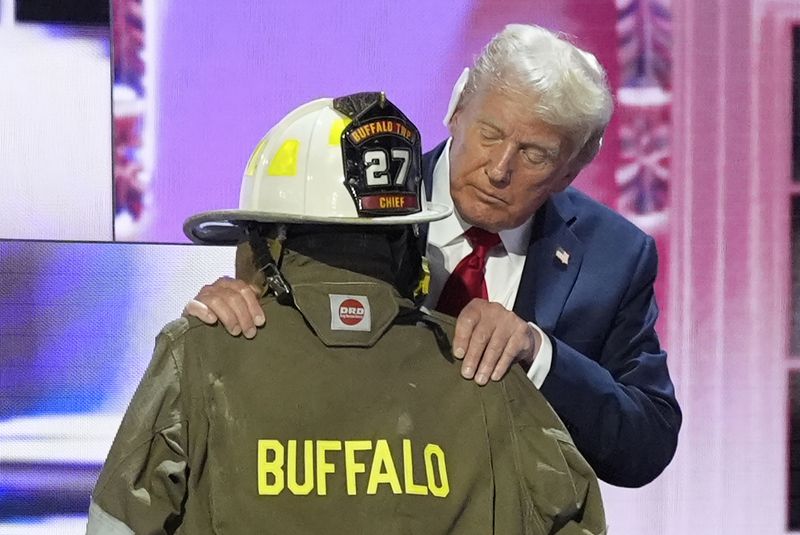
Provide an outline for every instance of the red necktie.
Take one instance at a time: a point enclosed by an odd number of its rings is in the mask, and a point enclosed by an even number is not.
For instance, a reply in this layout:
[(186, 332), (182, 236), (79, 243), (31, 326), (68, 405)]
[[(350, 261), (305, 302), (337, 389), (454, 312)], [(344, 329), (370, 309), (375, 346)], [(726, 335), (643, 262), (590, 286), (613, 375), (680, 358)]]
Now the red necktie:
[(484, 276), (488, 252), (501, 242), (499, 235), (476, 227), (472, 227), (464, 233), (467, 239), (473, 248), (472, 252), (461, 260), (450, 275), (445, 284), (439, 299), (436, 310), (452, 316), (457, 316), (464, 307), (474, 298), (488, 299), (488, 293)]

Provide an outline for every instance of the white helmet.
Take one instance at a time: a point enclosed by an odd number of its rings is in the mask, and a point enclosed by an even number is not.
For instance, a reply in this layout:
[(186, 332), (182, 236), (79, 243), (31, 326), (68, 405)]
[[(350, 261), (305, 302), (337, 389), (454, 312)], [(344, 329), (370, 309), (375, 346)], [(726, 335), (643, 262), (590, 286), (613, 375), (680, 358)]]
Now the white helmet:
[(421, 197), (421, 147), (418, 130), (394, 104), (387, 100), (383, 93), (361, 93), (335, 99), (325, 98), (312, 101), (293, 110), (268, 132), (254, 150), (246, 167), (241, 187), (239, 209), (204, 212), (187, 218), (183, 230), (191, 240), (199, 243), (230, 244), (240, 241), (242, 224), (250, 222), (323, 223), (333, 224), (396, 225), (429, 222), (447, 217), (453, 210), (443, 205), (425, 202)]

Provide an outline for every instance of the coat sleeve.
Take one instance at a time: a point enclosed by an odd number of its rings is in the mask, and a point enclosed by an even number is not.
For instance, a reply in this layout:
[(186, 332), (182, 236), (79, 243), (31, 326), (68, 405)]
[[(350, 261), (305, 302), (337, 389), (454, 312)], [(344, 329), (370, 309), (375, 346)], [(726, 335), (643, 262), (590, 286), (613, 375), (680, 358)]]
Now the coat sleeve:
[[(540, 392), (536, 391), (520, 370), (514, 370), (501, 382), (512, 427), (515, 472), (520, 488), (524, 489), (524, 498), (531, 506), (523, 508), (522, 516), (528, 531), (568, 535), (602, 535), (606, 533), (605, 513), (597, 476), (579, 451), (559, 418)], [(512, 464), (509, 459), (500, 459), (493, 464), (503, 471), (501, 464)]]
[(553, 344), (553, 359), (550, 370), (541, 390), (564, 422), (578, 447), (602, 480), (614, 485), (629, 487), (643, 486), (654, 479), (663, 471), (674, 455), (682, 417), (667, 367), (667, 355), (660, 347), (655, 328), (658, 313), (653, 286), (657, 270), (657, 254), (652, 238), (647, 236), (628, 287), (603, 342), (599, 357), (594, 359), (582, 354), (554, 335), (550, 337)]
[(126, 533), (125, 529), (138, 533), (171, 533), (180, 525), (183, 505), (187, 494), (187, 426), (182, 409), (180, 381), (181, 345), (176, 349), (170, 337), (163, 333), (158, 337), (154, 355), (128, 407), (93, 492), (88, 524), (87, 533)]

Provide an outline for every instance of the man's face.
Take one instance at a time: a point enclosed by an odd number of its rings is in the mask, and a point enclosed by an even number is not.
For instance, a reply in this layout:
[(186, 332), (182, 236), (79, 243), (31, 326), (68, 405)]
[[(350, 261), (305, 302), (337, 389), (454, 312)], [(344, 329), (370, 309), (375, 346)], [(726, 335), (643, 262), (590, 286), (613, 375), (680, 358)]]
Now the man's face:
[(563, 190), (575, 176), (568, 173), (567, 160), (571, 151), (569, 140), (554, 127), (537, 118), (531, 109), (530, 99), (520, 94), (494, 89), (479, 88), (462, 102), (450, 121), (452, 139), (450, 151), (450, 189), (456, 210), (467, 223), (494, 232), (517, 227), (530, 218), (552, 193)]

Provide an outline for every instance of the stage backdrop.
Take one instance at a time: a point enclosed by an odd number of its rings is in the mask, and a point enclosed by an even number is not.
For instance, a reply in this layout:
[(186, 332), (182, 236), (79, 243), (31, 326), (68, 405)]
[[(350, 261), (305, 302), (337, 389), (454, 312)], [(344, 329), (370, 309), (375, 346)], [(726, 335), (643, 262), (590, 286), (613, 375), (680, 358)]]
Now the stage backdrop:
[(110, 31), (108, 26), (20, 21), (15, 15), (15, 2), (58, 10), (54, 3), (19, 0), (0, 0), (0, 239), (113, 240), (111, 132)]
[(665, 2), (618, 2), (619, 7), (610, 0), (530, 1), (383, 2), (355, 7), (350, 2), (265, 2), (209, 3), (201, 9), (190, 3), (117, 0), (114, 19), (117, 186), (117, 239), (156, 242), (185, 241), (179, 227), (186, 216), (201, 210), (229, 207), (237, 203), (240, 178), (249, 154), (271, 125), (296, 106), (311, 99), (381, 89), (419, 125), (425, 149), (431, 149), (448, 135), (442, 121), (455, 80), (487, 41), (508, 22), (534, 22), (572, 36), (576, 44), (593, 52), (607, 69), (617, 97), (617, 112), (596, 162), (579, 177), (579, 187), (654, 229), (666, 209), (670, 73), (670, 14)]
[[(242, 170), (254, 145), (287, 111), (312, 98), (382, 89), (419, 125), (426, 150), (448, 136), (442, 120), (454, 81), (492, 35), (511, 22), (536, 23), (572, 36), (575, 43), (595, 54), (608, 70), (617, 108), (598, 159), (578, 177), (577, 186), (622, 213), (657, 237), (663, 267), (668, 266), (668, 186), (672, 73), (670, 48), (672, 24), (668, 0), (577, 0), (364, 2), (357, 10), (351, 2), (290, 1), (186, 2), (147, 0), (113, 0), (111, 55), (105, 29), (15, 21), (11, 0), (0, 0), (0, 68), (11, 73), (0, 86), (0, 149), (0, 238), (21, 240), (0, 242), (0, 533), (81, 533), (89, 492), (124, 408), (149, 358), (153, 339), (162, 325), (179, 314), (184, 302), (203, 284), (232, 271), (232, 251), (166, 243), (185, 243), (180, 227), (187, 216), (198, 211), (236, 206)], [(604, 489), (613, 533), (642, 533), (642, 526), (653, 525), (652, 533), (666, 533), (675, 503), (665, 501), (661, 480), (645, 490)], [(122, 241), (135, 243), (64, 243), (22, 240)], [(657, 293), (666, 305), (666, 276), (661, 274)], [(110, 77), (113, 72), (113, 121)]]

